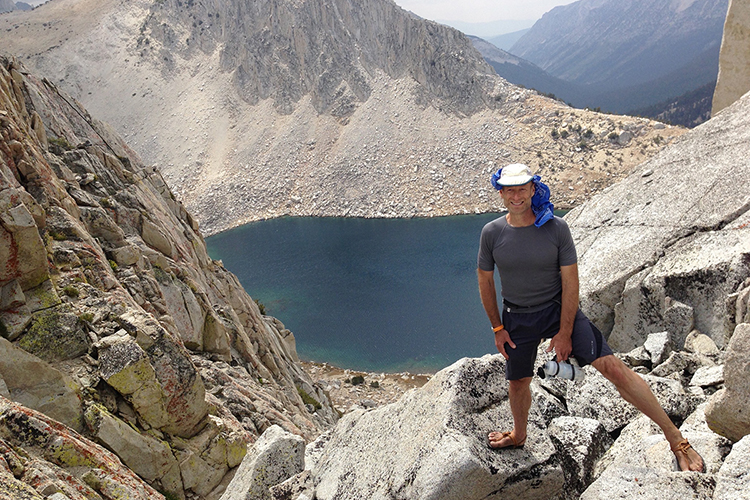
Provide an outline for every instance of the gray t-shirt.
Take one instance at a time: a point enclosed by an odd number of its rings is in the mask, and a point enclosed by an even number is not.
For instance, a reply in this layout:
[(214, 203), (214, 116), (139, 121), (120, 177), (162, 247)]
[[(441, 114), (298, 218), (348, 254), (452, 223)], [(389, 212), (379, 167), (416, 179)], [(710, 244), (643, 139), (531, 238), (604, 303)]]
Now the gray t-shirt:
[(485, 271), (493, 271), (496, 265), (500, 276), (502, 296), (511, 303), (522, 306), (535, 306), (552, 300), (560, 294), (562, 290), (560, 267), (575, 264), (578, 260), (573, 240), (568, 225), (562, 218), (556, 217), (539, 227), (533, 225), (516, 228), (507, 223), (506, 217), (502, 216), (484, 226), (481, 235), (478, 257), (478, 267)]

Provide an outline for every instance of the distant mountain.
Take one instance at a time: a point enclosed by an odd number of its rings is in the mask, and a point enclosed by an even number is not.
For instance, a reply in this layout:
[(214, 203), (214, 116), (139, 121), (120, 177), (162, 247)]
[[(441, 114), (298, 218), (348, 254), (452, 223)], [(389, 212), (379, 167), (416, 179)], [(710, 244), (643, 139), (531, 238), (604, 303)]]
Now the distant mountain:
[(474, 46), (499, 75), (514, 84), (533, 89), (548, 96), (558, 98), (563, 95), (567, 98), (575, 96), (577, 100), (582, 92), (582, 86), (576, 85), (554, 77), (534, 64), (497, 47), (493, 44), (483, 39), (473, 36), (468, 36)]
[[(475, 23), (447, 20), (438, 20), (439, 23), (450, 26), (468, 35), (490, 38), (524, 32), (531, 28), (535, 22), (534, 18), (526, 20), (501, 20)], [(517, 40), (522, 35), (518, 35), (514, 38)]]
[[(602, 110), (607, 112), (648, 117), (678, 125), (693, 127), (709, 119), (711, 102), (704, 94), (715, 85), (716, 79), (713, 67), (713, 51), (707, 51), (686, 66), (649, 82), (624, 88), (612, 89), (603, 84), (580, 85), (552, 76), (534, 64), (501, 49), (479, 37), (469, 37), (475, 47), (500, 76), (514, 84), (535, 90), (542, 94), (565, 102), (575, 107)], [(696, 88), (695, 75), (703, 75), (699, 80), (709, 79), (708, 83)]]
[[(510, 52), (539, 66), (553, 76), (578, 84), (601, 84), (613, 89), (645, 83), (691, 65), (693, 61), (708, 52), (715, 54), (715, 67), (718, 68), (718, 54), (729, 0), (676, 0), (668, 2), (654, 2), (650, 0), (581, 0), (566, 6), (556, 7), (546, 14), (511, 48)], [(714, 72), (712, 78), (706, 79), (705, 73), (695, 77), (697, 87), (716, 77)]]
[(530, 28), (529, 28), (500, 35), (499, 36), (487, 37), (486, 40), (495, 46), (501, 49), (506, 51), (510, 49), (522, 36), (528, 32)]
[(644, 108), (633, 110), (627, 114), (651, 118), (667, 123), (684, 126), (692, 128), (708, 120), (711, 116), (712, 101), (716, 82), (713, 81), (697, 89), (672, 99)]
[(16, 9), (15, 1), (11, 0), (0, 0), (0, 13), (10, 12)]
[(16, 10), (24, 11), (31, 10), (34, 6), (30, 4), (25, 2), (15, 2), (12, 0), (0, 0), (0, 13), (4, 13), (9, 12)]
[[(637, 0), (618, 2), (610, 0), (583, 0), (567, 6), (558, 7), (546, 14), (506, 52), (486, 40), (471, 39), (475, 46), (500, 76), (515, 84), (534, 89), (543, 94), (555, 97), (575, 107), (596, 109), (623, 114), (673, 102), (683, 95), (701, 95), (691, 93), (716, 81), (718, 70), (718, 57), (728, 0), (681, 0), (663, 4)], [(701, 105), (695, 104), (695, 115), (672, 122), (692, 126), (698, 124), (705, 113), (698, 111)]]

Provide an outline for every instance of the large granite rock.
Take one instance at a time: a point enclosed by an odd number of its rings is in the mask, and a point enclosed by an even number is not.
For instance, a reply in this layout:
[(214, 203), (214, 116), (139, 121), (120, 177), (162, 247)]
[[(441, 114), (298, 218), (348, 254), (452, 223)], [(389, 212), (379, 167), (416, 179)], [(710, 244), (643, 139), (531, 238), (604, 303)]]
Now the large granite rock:
[(266, 430), (252, 446), (243, 460), (234, 477), (220, 500), (268, 500), (272, 498), (269, 488), (283, 482), (293, 476), (302, 472), (304, 468), (304, 457), (305, 445), (304, 440), (300, 437), (284, 431), (281, 427), (274, 425)]
[(743, 96), (750, 88), (750, 55), (746, 49), (749, 42), (748, 35), (750, 31), (750, 3), (744, 0), (730, 0), (724, 27), (719, 63), (719, 72), (712, 103), (712, 117)]
[(487, 434), (492, 431), (512, 428), (512, 419), (507, 398), (507, 383), (504, 379), (504, 360), (500, 355), (474, 359), (462, 359), (438, 373), (421, 389), (407, 393), (399, 402), (366, 412), (356, 411), (345, 416), (322, 442), (311, 446), (318, 449), (310, 456), (312, 464), (308, 464), (318, 499), (405, 498), (460, 500), (507, 497), (536, 499), (551, 498), (560, 493), (564, 483), (563, 473), (557, 461), (555, 448), (544, 430), (542, 418), (535, 413), (531, 418), (528, 439), (524, 449), (498, 452), (487, 447)]
[(202, 380), (187, 354), (167, 339), (165, 333), (155, 338), (149, 338), (149, 345), (145, 350), (131, 337), (127, 334), (118, 337), (122, 340), (100, 351), (100, 372), (103, 380), (125, 397), (142, 418), (151, 426), (182, 437), (190, 437), (195, 434), (202, 419), (207, 415), (208, 407), (205, 401), (205, 391)]
[(706, 420), (713, 431), (734, 441), (738, 441), (750, 433), (750, 360), (747, 355), (750, 350), (750, 323), (738, 325), (726, 351), (726, 355), (723, 373), (725, 388), (713, 395), (706, 410)]
[[(714, 119), (692, 130), (659, 155), (640, 165), (632, 175), (566, 215), (577, 244), (580, 270), (582, 308), (608, 337), (609, 343), (615, 350), (626, 352), (642, 344), (650, 333), (667, 331), (678, 346), (682, 343), (691, 318), (696, 329), (712, 338), (719, 347), (726, 346), (736, 323), (736, 315), (726, 313), (736, 309), (738, 295), (750, 273), (750, 199), (745, 190), (732, 187), (750, 184), (750, 169), (740, 167), (750, 155), (750, 96), (745, 96)], [(681, 311), (669, 310), (678, 302)], [(692, 308), (692, 319), (685, 307)], [(674, 324), (674, 317), (684, 318)]]
[(750, 499), (750, 469), (747, 467), (750, 462), (750, 437), (745, 437), (736, 443), (722, 465), (717, 475), (717, 481), (714, 496), (714, 500), (745, 500)]
[(5, 339), (0, 338), (0, 379), (5, 390), (2, 395), (27, 407), (46, 414), (58, 421), (78, 431), (82, 431), (82, 409), (80, 388), (71, 377), (56, 368), (33, 355), (13, 345)]
[(579, 496), (583, 500), (607, 498), (633, 499), (638, 498), (657, 499), (666, 498), (676, 500), (682, 498), (713, 499), (716, 472), (729, 449), (726, 440), (712, 433), (683, 430), (683, 433), (702, 456), (706, 465), (707, 473), (691, 472), (679, 472), (676, 460), (659, 428), (644, 415), (630, 423), (622, 432), (614, 444), (594, 467), (592, 474), (597, 479)]
[(559, 452), (566, 480), (565, 493), (567, 497), (574, 497), (583, 492), (594, 480), (594, 465), (613, 443), (612, 437), (606, 431), (600, 422), (590, 419), (566, 416), (554, 419), (547, 430), (552, 440)]
[(178, 463), (167, 444), (152, 437), (141, 434), (124, 422), (113, 416), (103, 407), (96, 405), (92, 405), (87, 410), (85, 417), (88, 426), (98, 441), (118, 455), (124, 464), (146, 481), (152, 482), (159, 480), (162, 491), (167, 491), (173, 494), (180, 494), (183, 489)]

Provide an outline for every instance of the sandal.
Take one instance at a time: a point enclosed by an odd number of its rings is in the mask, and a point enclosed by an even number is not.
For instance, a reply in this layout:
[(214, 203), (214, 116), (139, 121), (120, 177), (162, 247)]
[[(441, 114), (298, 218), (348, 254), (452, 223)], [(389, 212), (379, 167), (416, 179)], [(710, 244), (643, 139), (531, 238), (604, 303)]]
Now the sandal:
[(513, 449), (520, 449), (524, 447), (526, 441), (526, 437), (519, 442), (511, 435), (511, 432), (502, 432), (500, 437), (498, 441), (505, 438), (509, 438), (512, 444), (504, 446), (498, 447), (492, 446), (492, 444), (488, 445), (492, 449), (504, 449), (508, 448)]
[(705, 472), (705, 464), (702, 457), (690, 444), (687, 439), (682, 439), (675, 447), (671, 449), (677, 460), (678, 466), (681, 471), (680, 462), (680, 455), (684, 456), (685, 460), (688, 464), (688, 468), (684, 471), (690, 471), (689, 467), (691, 462), (688, 454), (688, 450), (692, 449), (701, 459), (702, 464), (700, 472)]

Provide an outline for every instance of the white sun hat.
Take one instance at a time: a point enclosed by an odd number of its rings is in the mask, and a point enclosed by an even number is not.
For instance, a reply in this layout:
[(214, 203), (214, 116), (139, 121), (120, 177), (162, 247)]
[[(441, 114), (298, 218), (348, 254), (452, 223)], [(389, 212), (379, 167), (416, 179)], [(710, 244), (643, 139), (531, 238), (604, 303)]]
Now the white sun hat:
[(502, 168), (500, 177), (497, 183), (502, 186), (518, 186), (526, 184), (533, 180), (533, 175), (529, 167), (523, 164), (517, 163), (508, 165)]

